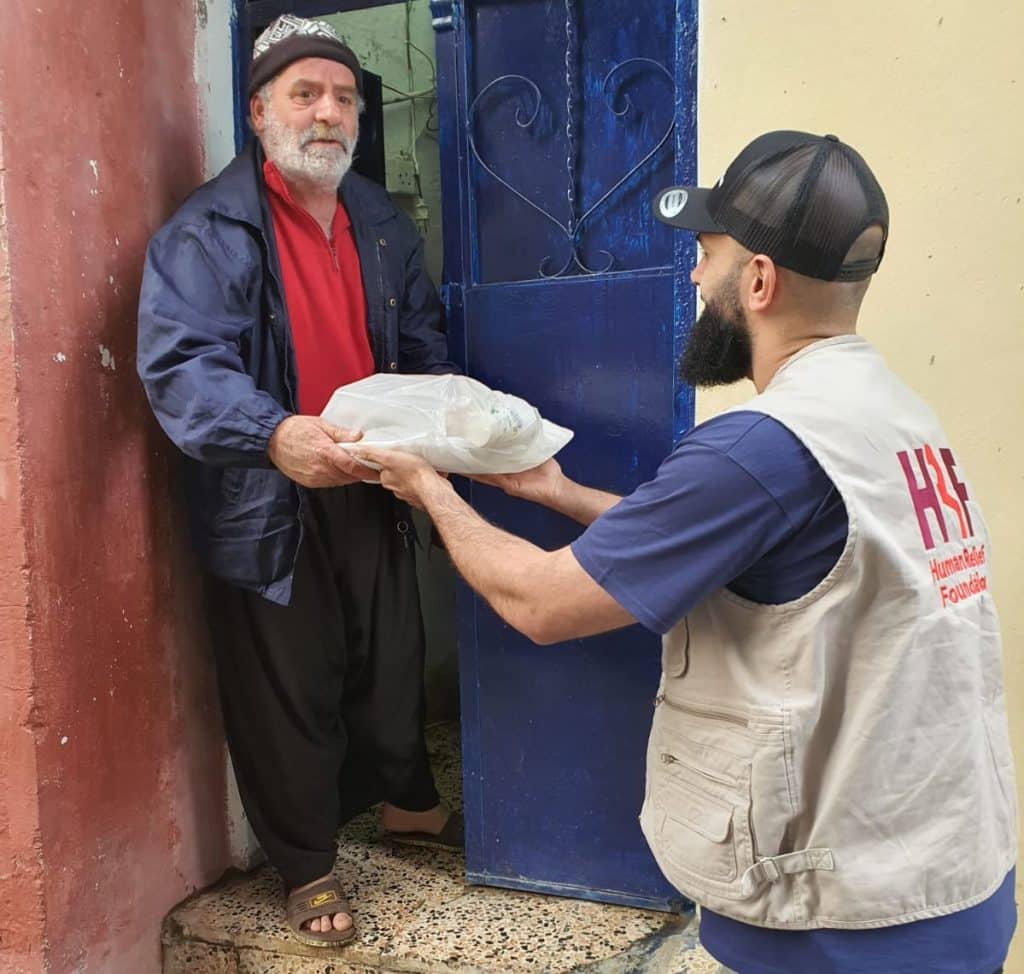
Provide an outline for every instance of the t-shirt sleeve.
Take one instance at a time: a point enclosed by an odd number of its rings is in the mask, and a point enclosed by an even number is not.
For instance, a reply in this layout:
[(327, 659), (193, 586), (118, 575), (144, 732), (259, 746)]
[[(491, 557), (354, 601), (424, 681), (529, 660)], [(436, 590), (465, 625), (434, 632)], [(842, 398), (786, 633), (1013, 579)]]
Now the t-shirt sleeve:
[[(763, 484), (749, 460), (749, 449), (739, 461), (730, 449), (723, 449), (709, 424), (684, 439), (662, 464), (654, 477), (595, 521), (570, 547), (583, 569), (646, 628), (664, 635), (702, 599), (735, 579), (794, 530), (789, 518), (771, 490)], [(804, 450), (801, 444), (781, 426), (768, 419), (774, 440), (781, 449)], [(747, 413), (751, 429), (766, 418)]]

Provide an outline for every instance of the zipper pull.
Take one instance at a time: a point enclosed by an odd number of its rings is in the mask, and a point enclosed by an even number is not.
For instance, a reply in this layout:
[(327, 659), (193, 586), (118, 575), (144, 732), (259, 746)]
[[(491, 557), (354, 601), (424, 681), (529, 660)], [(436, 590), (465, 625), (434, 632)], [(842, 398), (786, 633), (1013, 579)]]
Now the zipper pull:
[(398, 533), (401, 535), (405, 548), (408, 552), (411, 548), (411, 537), (410, 539), (411, 528), (409, 523), (404, 519), (398, 521), (397, 526)]
[(663, 764), (673, 764), (678, 763), (678, 759), (671, 754), (667, 752), (660, 752), (660, 759)]

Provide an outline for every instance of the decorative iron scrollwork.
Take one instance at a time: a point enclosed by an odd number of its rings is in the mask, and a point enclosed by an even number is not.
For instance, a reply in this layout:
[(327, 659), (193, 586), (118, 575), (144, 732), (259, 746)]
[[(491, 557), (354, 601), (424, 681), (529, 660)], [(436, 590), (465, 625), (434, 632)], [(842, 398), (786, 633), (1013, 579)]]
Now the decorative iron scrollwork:
[[(535, 124), (544, 101), (538, 85), (524, 75), (508, 74), (492, 80), (477, 94), (470, 107), (467, 119), (469, 148), (479, 167), (517, 198), (557, 227), (571, 246), (568, 257), (558, 269), (552, 270), (553, 256), (544, 256), (538, 267), (538, 275), (543, 278), (555, 278), (569, 273), (590, 275), (607, 273), (613, 270), (617, 259), (605, 249), (598, 250), (604, 266), (588, 267), (581, 254), (583, 230), (588, 222), (629, 180), (653, 159), (670, 139), (675, 129), (674, 116), (652, 148), (580, 216), (577, 186), (579, 151), (577, 117), (579, 105), (578, 33), (575, 0), (565, 0), (566, 16), (566, 162), (568, 221), (563, 222), (504, 178), (484, 158), (477, 145), (475, 133), (477, 109), (483, 99), (497, 87), (511, 84), (520, 87), (523, 100), (516, 108), (514, 119), (518, 128), (527, 129)], [(624, 78), (625, 69), (632, 66), (659, 73), (673, 86), (673, 76), (665, 66), (651, 58), (635, 57), (616, 64), (605, 76), (601, 89), (608, 109), (617, 118), (625, 118), (635, 108), (628, 93), (622, 90), (622, 80), (615, 88), (613, 81)]]

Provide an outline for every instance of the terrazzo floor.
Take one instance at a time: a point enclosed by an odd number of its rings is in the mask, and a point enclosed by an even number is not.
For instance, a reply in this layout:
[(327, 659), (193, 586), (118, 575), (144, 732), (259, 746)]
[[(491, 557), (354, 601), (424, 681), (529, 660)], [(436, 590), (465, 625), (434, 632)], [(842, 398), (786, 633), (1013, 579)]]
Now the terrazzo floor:
[[(358, 937), (341, 950), (310, 947), (292, 938), (283, 920), (283, 886), (269, 866), (231, 878), (180, 905), (164, 922), (164, 974), (366, 974), (372, 972), (429, 972), (433, 974), (633, 974), (717, 974), (718, 964), (699, 947), (691, 918), (541, 895), (463, 885), (463, 861), (460, 854), (390, 844), (377, 839), (375, 818), (370, 813), (354, 820), (340, 834), (335, 872), (351, 900)], [(449, 724), (429, 728), (428, 743), (439, 791), (450, 806), (461, 804), (457, 725)]]

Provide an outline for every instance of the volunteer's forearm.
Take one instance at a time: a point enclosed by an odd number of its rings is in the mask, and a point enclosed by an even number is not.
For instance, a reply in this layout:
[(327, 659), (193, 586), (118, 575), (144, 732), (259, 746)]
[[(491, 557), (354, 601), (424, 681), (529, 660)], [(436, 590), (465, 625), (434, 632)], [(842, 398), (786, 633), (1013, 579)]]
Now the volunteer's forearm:
[(584, 525), (589, 525), (623, 498), (617, 495), (581, 485), (565, 476), (555, 494), (546, 502), (546, 506)]
[(473, 589), (483, 596), (495, 611), (510, 625), (534, 639), (545, 610), (545, 567), (551, 554), (486, 522), (467, 504), (446, 481), (437, 480), (421, 497), (425, 508), (438, 530), (455, 567)]

